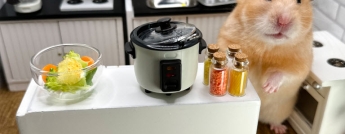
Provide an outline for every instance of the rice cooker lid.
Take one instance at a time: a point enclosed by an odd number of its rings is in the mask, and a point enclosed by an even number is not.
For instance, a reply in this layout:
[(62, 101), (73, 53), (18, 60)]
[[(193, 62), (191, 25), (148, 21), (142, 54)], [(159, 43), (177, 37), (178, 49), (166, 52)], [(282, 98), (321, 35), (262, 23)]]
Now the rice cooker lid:
[(131, 39), (135, 44), (145, 48), (156, 50), (177, 50), (187, 48), (196, 45), (200, 40), (202, 36), (201, 32), (197, 29), (194, 25), (181, 22), (175, 22), (170, 20), (172, 19), (168, 18), (163, 18), (156, 21), (158, 22), (148, 23), (140, 26), (133, 30), (131, 34)]

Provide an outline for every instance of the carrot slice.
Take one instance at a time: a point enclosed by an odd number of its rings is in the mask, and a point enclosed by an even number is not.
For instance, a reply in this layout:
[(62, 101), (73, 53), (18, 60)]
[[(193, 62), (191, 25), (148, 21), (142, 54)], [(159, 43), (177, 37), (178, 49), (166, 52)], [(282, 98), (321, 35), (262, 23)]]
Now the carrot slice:
[(82, 56), (81, 59), (89, 64), (88, 65), (88, 66), (92, 65), (94, 62), (94, 61), (91, 57), (87, 56)]
[[(49, 72), (51, 68), (56, 71), (57, 71), (57, 67), (55, 65), (51, 64), (49, 64), (45, 65), (42, 69), (44, 71), (48, 71)], [(46, 82), (46, 78), (48, 77), (44, 74), (47, 74), (45, 73), (42, 74), (42, 78), (44, 82), (45, 84)]]

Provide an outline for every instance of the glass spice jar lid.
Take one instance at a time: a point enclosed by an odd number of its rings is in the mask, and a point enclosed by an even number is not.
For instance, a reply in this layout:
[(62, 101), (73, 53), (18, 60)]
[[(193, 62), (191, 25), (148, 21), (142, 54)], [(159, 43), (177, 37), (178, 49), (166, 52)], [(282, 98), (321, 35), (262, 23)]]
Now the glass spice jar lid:
[(234, 52), (238, 52), (241, 48), (241, 46), (237, 44), (231, 44), (227, 46), (229, 51)]
[(207, 50), (208, 48), (208, 52), (213, 53), (217, 52), (220, 48), (219, 47), (217, 44), (210, 44), (209, 46), (208, 44)]
[(247, 61), (248, 56), (244, 53), (243, 53), (239, 52), (241, 53), (236, 53), (235, 56), (235, 60), (240, 62), (244, 62)]
[(215, 60), (220, 61), (225, 61), (226, 59), (226, 54), (223, 52), (217, 52), (213, 54)]

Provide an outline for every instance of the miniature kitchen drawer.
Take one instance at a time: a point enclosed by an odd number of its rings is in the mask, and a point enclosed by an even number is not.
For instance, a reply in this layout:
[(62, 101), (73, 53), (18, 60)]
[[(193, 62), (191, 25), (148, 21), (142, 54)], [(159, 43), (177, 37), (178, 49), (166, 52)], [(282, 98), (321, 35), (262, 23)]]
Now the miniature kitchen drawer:
[(213, 133), (218, 134), (256, 134), (260, 105), (260, 99), (250, 82), (245, 97), (234, 97), (227, 95), (220, 97), (211, 96), (207, 87), (202, 84), (203, 74), (203, 64), (200, 62), (197, 77), (193, 86), (190, 90), (168, 96), (164, 94), (146, 93), (139, 86), (135, 78), (134, 70), (133, 66), (109, 66), (104, 71), (102, 79), (92, 94), (88, 98), (78, 102), (74, 102), (62, 103), (48, 97), (44, 90), (39, 89), (32, 80), (21, 103), (16, 115), (19, 128), (21, 134), (92, 134), (96, 133), (107, 134), (163, 134), (209, 134)]

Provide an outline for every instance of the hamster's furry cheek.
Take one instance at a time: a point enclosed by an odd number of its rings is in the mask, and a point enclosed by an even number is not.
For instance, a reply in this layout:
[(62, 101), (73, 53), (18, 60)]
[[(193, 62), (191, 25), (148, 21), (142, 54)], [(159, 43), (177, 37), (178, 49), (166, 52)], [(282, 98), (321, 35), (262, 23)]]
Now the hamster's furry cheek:
[(289, 30), (286, 31), (286, 34), (289, 35), (289, 38), (294, 39), (299, 37), (300, 34), (301, 36), (302, 28), (303, 30), (301, 22), (297, 19), (296, 21), (295, 19), (292, 23), (291, 28), (290, 26)]
[(247, 14), (247, 12), (246, 8), (245, 8), (241, 10), (241, 16), (240, 14), (239, 18), (242, 23), (244, 27), (248, 27), (249, 26), (248, 22), (248, 18), (246, 14)]
[(313, 21), (313, 14), (311, 10), (306, 10), (305, 13), (304, 13), (300, 15), (300, 19), (301, 29), (305, 29), (303, 30), (310, 31), (308, 30), (312, 29)]
[(248, 36), (256, 38), (262, 38), (262, 34), (263, 36), (265, 32), (270, 31), (271, 31), (273, 26), (270, 26), (273, 24), (270, 24), (269, 14), (265, 13), (252, 13), (254, 12), (246, 9), (248, 8), (244, 8), (241, 13), (241, 14), (240, 18), (245, 31), (244, 31)]
[(273, 32), (275, 29), (273, 24), (272, 23), (272, 18), (270, 18), (269, 14), (263, 14), (262, 16), (258, 17), (256, 24), (255, 30), (256, 30), (260, 32), (261, 32), (261, 34), (273, 33)]

